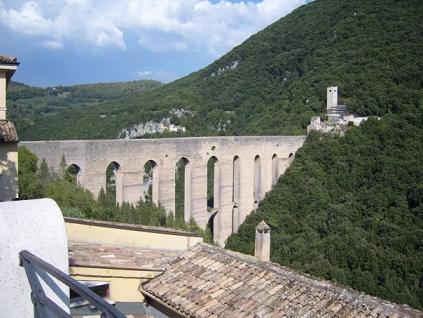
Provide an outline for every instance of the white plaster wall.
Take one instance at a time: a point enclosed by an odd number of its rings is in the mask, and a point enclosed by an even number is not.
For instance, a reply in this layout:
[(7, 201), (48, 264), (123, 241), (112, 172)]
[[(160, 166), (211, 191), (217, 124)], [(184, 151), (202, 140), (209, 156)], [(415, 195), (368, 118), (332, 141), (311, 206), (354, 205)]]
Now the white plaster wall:
[[(0, 203), (0, 300), (1, 308), (0, 317), (15, 318), (28, 318), (33, 317), (33, 305), (31, 301), (31, 290), (23, 267), (19, 266), (19, 251), (27, 250), (68, 274), (68, 250), (65, 226), (61, 211), (55, 202), (49, 198), (40, 200), (32, 200)], [(63, 303), (49, 287), (43, 284), (47, 296), (52, 299), (68, 313), (68, 303)], [(69, 292), (68, 288), (58, 283), (64, 294), (68, 299)]]
[(6, 86), (7, 82), (6, 77), (7, 71), (5, 70), (0, 70), (0, 120), (5, 120), (6, 118)]

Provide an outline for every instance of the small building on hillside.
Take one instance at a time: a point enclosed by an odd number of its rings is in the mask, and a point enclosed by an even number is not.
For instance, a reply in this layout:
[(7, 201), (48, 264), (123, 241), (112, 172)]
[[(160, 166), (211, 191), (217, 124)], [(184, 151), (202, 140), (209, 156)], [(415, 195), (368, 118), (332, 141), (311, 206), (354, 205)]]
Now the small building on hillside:
[(18, 143), (19, 139), (13, 122), (7, 120), (6, 111), (7, 111), (6, 102), (6, 93), (8, 85), (19, 64), (16, 58), (3, 55), (0, 54), (0, 201), (8, 201), (18, 198)]
[(311, 120), (310, 125), (307, 126), (307, 133), (310, 133), (312, 131), (319, 131), (325, 133), (332, 133), (339, 134), (343, 135), (346, 129), (348, 124), (351, 123), (356, 126), (359, 126), (360, 124), (368, 119), (368, 117), (357, 117), (354, 115), (349, 113), (347, 105), (342, 104), (338, 104), (338, 87), (335, 86), (327, 88), (327, 101), (326, 114), (327, 120), (323, 122), (319, 116), (312, 117)]

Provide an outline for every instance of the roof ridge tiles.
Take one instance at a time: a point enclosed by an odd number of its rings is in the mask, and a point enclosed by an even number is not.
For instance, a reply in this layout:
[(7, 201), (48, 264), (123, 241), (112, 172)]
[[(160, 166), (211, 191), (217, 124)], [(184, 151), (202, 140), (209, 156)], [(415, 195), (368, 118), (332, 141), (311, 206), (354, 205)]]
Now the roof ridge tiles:
[(19, 64), (16, 57), (9, 56), (4, 54), (0, 54), (0, 64), (4, 64), (17, 65)]

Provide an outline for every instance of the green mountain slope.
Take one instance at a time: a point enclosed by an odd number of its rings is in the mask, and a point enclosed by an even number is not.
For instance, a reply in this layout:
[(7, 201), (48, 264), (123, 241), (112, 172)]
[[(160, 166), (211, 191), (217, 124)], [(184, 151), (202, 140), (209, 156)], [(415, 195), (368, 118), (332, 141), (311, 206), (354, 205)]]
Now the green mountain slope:
[(225, 247), (253, 255), (255, 227), (263, 218), (271, 227), (271, 259), (281, 264), (325, 278), (398, 303), (404, 303), (423, 309), (423, 114), (413, 115), (391, 116), (381, 120), (370, 120), (360, 128), (356, 127), (349, 130), (344, 137), (323, 137), (317, 134), (310, 135), (303, 148), (298, 151), (293, 164), (273, 189), (260, 204), (259, 210), (249, 215), (236, 235), (230, 236)]
[[(137, 123), (168, 116), (170, 109), (184, 108), (196, 112), (196, 116), (185, 116), (173, 120), (187, 127), (190, 135), (231, 134), (302, 134), (312, 115), (323, 113), (325, 106), (325, 90), (327, 86), (338, 85), (342, 101), (348, 104), (351, 110), (359, 114), (376, 115), (413, 111), (423, 105), (422, 91), (423, 61), (420, 55), (423, 50), (423, 2), (419, 0), (317, 0), (299, 8), (249, 39), (207, 67), (186, 77), (156, 89), (115, 101), (81, 109), (64, 111), (29, 126), (18, 126), (24, 139), (116, 138), (122, 129)], [(101, 114), (107, 114), (107, 118), (100, 118)]]
[(11, 82), (8, 88), (7, 94), (8, 102), (8, 116), (16, 122), (18, 126), (23, 128), (23, 134), (25, 135), (25, 127), (37, 126), (40, 118), (44, 118), (46, 122), (50, 121), (51, 116), (65, 110), (74, 111), (78, 108), (82, 109), (88, 106), (94, 106), (107, 101), (111, 101), (156, 88), (161, 85), (159, 82), (147, 80), (139, 80), (141, 81), (90, 84), (52, 87), (46, 88), (32, 87), (21, 83)]

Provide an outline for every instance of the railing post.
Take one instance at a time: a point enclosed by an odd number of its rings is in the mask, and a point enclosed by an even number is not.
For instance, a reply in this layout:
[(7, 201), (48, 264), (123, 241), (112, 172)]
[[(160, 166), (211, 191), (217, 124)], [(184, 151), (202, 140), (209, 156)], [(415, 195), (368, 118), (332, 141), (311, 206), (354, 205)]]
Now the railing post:
[(45, 295), (43, 288), (34, 269), (33, 265), (24, 259), (21, 259), (22, 265), (26, 273), (31, 289), (31, 300), (34, 305), (34, 314), (35, 318), (51, 317), (48, 312), (44, 304), (39, 301), (39, 297)]

